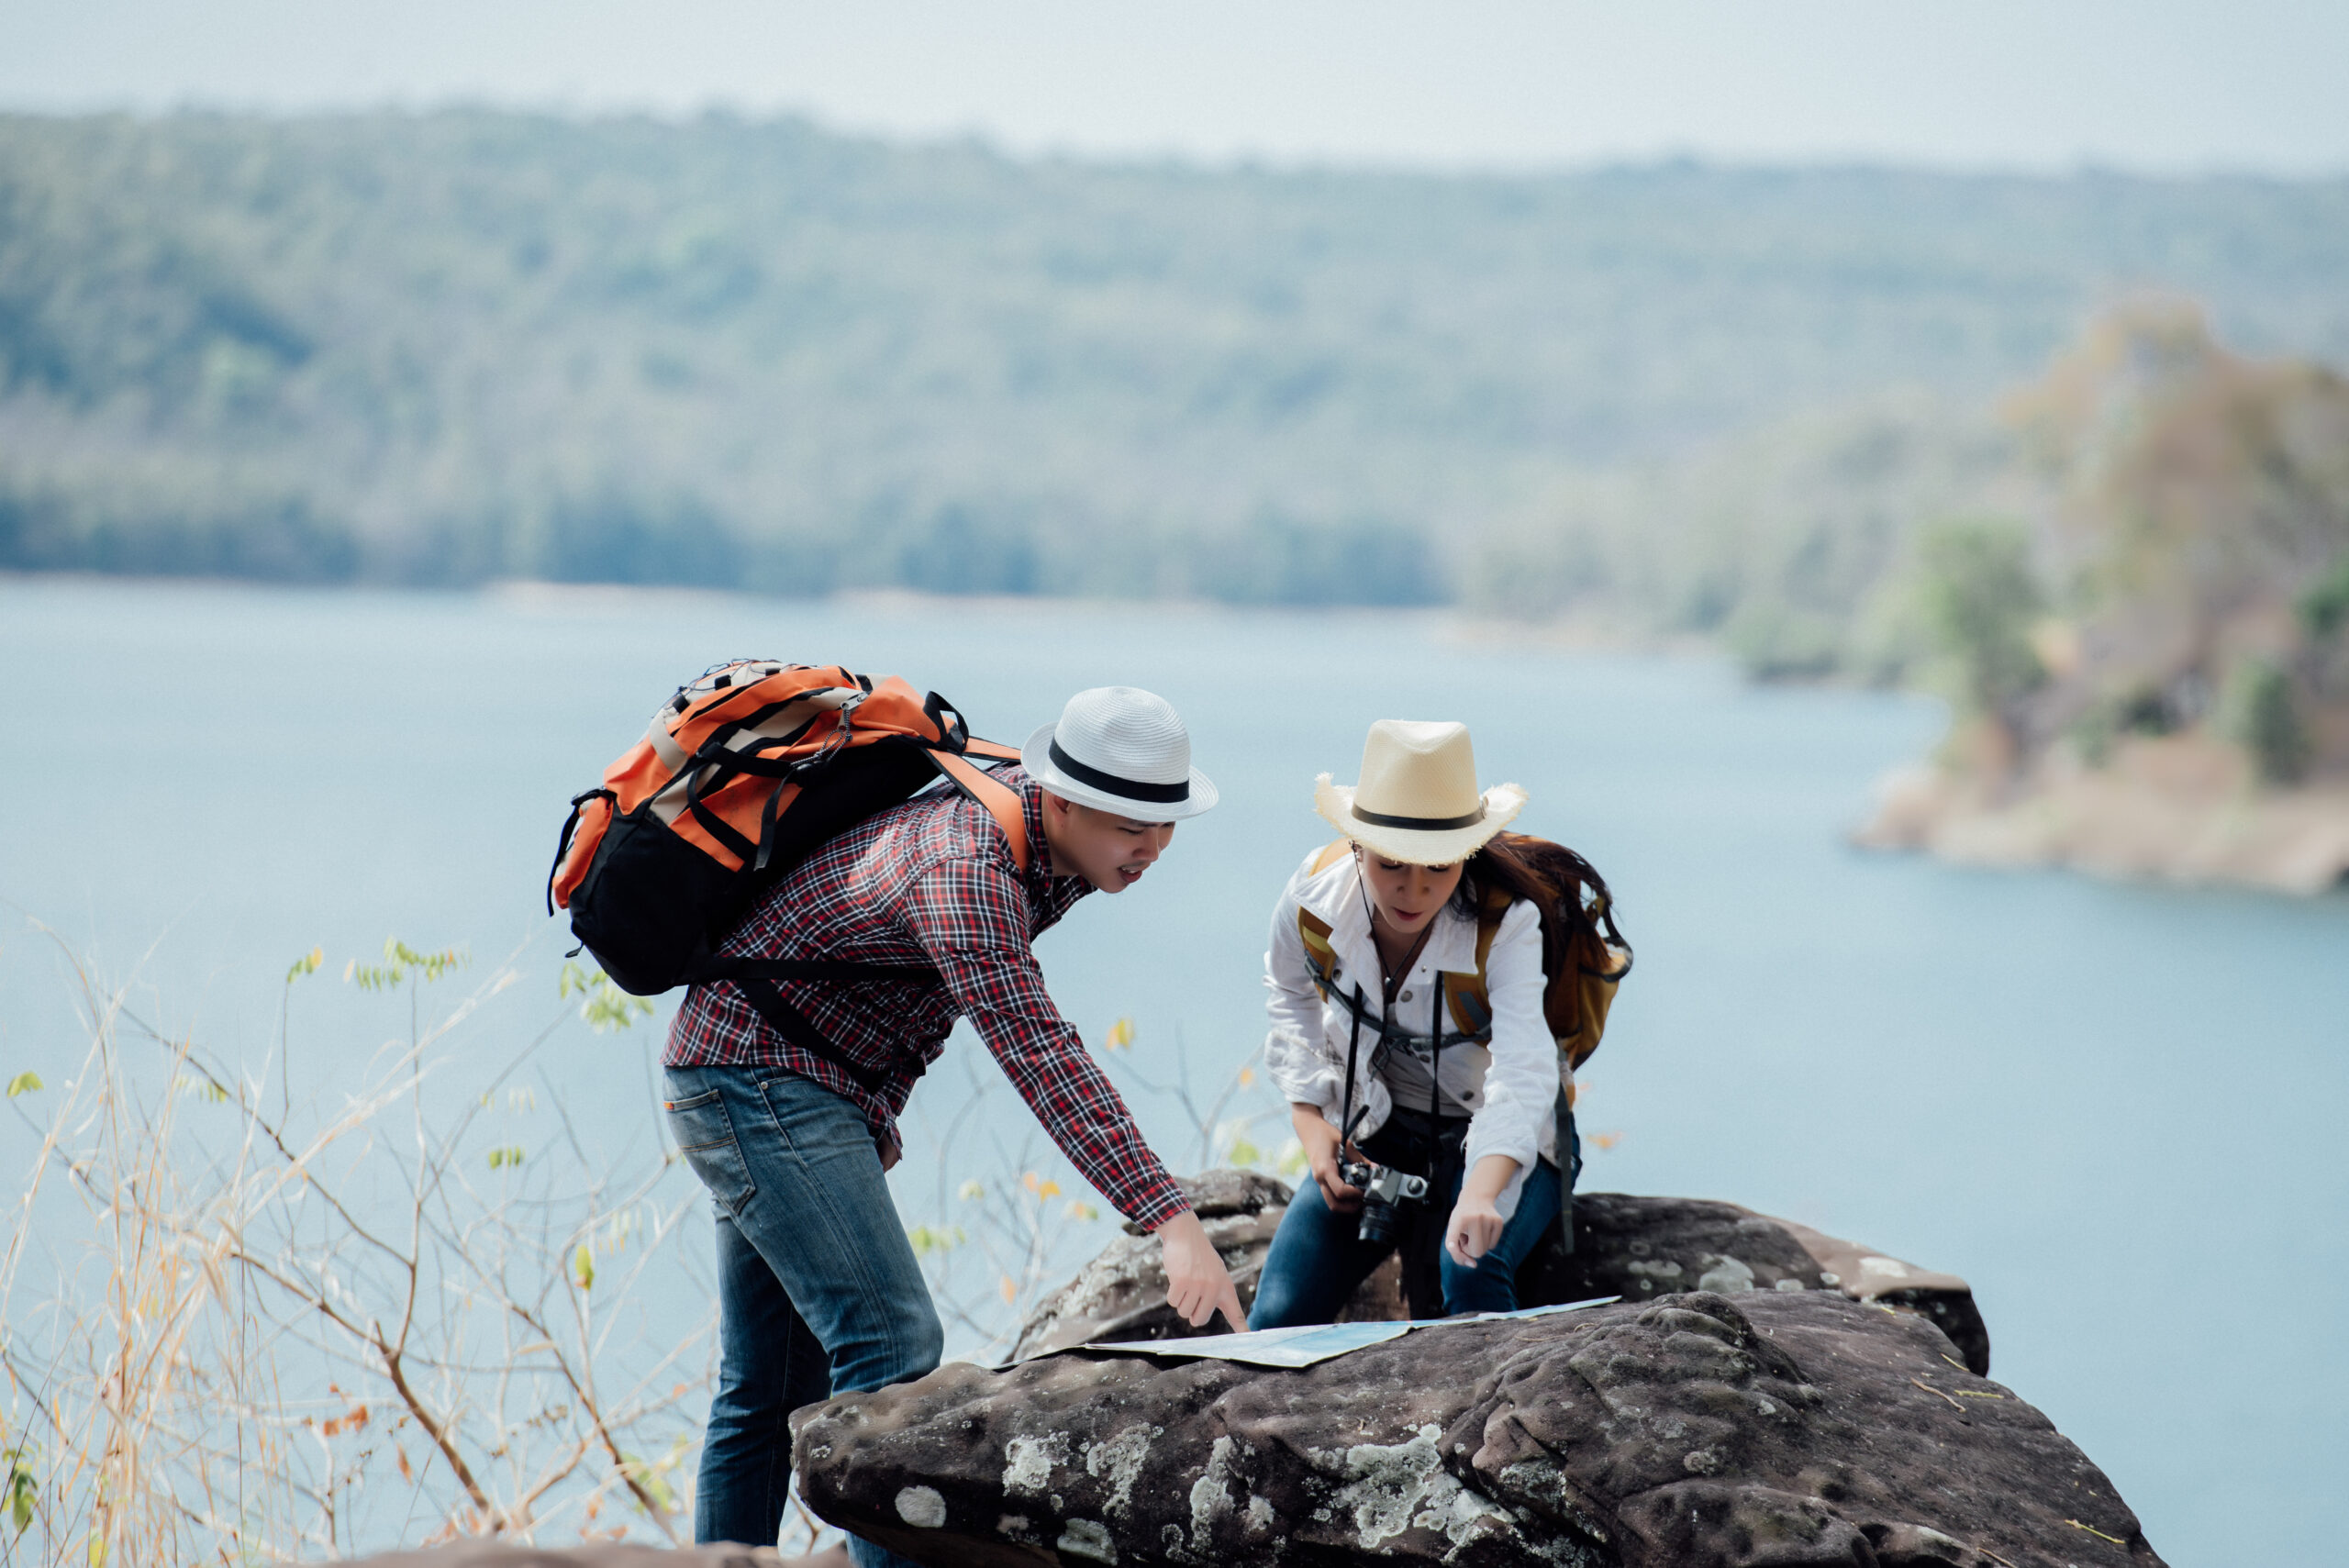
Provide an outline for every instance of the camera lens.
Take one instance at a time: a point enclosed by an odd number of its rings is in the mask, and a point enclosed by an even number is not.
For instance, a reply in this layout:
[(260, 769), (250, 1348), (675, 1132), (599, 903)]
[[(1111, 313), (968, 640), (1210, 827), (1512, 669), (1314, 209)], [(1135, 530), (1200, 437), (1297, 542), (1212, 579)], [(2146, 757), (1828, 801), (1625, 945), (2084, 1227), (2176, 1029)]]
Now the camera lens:
[(1386, 1245), (1396, 1241), (1398, 1229), (1398, 1216), (1393, 1204), (1366, 1199), (1362, 1209), (1358, 1229), (1358, 1240), (1367, 1244)]

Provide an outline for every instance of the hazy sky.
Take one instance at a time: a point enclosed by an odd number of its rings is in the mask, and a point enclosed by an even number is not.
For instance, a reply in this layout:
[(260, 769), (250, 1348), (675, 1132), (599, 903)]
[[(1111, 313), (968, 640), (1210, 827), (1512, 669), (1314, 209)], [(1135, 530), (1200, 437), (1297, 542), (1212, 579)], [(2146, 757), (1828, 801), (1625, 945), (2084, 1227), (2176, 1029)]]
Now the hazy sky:
[(2148, 171), (2349, 172), (2349, 0), (0, 0), (0, 106), (45, 109), (202, 105), (291, 110), (466, 100), (577, 111), (796, 111), (839, 128), (927, 137), (974, 132), (1013, 150), (1449, 166), (1577, 163), (1685, 152), (1731, 161), (1843, 159), (2043, 170), (2092, 162)]

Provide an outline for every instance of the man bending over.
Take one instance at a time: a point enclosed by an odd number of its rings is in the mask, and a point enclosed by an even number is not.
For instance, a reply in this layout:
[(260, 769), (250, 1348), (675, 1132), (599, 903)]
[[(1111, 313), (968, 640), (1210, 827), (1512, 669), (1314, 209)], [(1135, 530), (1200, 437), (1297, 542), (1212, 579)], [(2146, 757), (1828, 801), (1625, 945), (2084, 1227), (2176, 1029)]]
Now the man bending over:
[[(1187, 732), (1171, 705), (1140, 689), (1109, 686), (1079, 693), (997, 778), (1020, 796), (1032, 862), (1023, 873), (988, 811), (958, 793), (925, 794), (831, 838), (755, 904), (720, 955), (934, 968), (934, 979), (713, 982), (691, 987), (672, 1029), (665, 1061), (668, 1118), (680, 1151), (714, 1195), (720, 1306), (720, 1367), (698, 1476), (696, 1540), (776, 1543), (790, 1475), (789, 1413), (830, 1396), (912, 1380), (937, 1367), (943, 1340), (939, 1318), (883, 1177), (902, 1151), (896, 1118), (959, 1016), (969, 1019), (1056, 1144), (1122, 1214), (1161, 1237), (1170, 1304), (1194, 1327), (1219, 1309), (1235, 1330), (1245, 1327), (1236, 1293), (1200, 1222), (1047, 992), (1030, 944), (1086, 893), (1130, 887), (1168, 846), (1176, 821), (1212, 807), (1216, 790), (1191, 764)], [(849, 1555), (863, 1568), (907, 1562), (871, 1542), (852, 1540)]]

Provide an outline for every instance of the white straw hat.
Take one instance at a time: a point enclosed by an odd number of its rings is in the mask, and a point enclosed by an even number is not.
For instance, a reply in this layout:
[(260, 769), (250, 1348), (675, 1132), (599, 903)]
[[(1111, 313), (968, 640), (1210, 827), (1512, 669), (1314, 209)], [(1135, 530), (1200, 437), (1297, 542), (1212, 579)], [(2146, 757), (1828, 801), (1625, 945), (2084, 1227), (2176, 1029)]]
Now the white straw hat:
[(1513, 820), (1526, 804), (1525, 791), (1511, 783), (1479, 792), (1471, 739), (1464, 724), (1381, 719), (1369, 728), (1357, 786), (1336, 785), (1326, 773), (1316, 781), (1316, 810), (1350, 839), (1386, 859), (1417, 865), (1449, 865), (1480, 848)]
[(1191, 764), (1187, 731), (1176, 710), (1161, 697), (1135, 687), (1111, 686), (1085, 690), (1070, 698), (1057, 722), (1037, 729), (1022, 750), (1022, 767), (1047, 790), (1067, 800), (1146, 822), (1163, 822), (1198, 816), (1218, 804), (1215, 785)]

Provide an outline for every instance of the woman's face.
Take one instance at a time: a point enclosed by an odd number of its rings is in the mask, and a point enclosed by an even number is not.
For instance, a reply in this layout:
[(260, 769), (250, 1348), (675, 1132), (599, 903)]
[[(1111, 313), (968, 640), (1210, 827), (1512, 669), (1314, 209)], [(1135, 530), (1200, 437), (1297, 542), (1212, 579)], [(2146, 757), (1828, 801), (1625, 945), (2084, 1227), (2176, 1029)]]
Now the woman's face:
[(1457, 862), (1440, 866), (1421, 866), (1385, 859), (1358, 844), (1354, 850), (1371, 902), (1380, 919), (1391, 929), (1415, 937), (1452, 896), (1461, 879), (1462, 864)]

